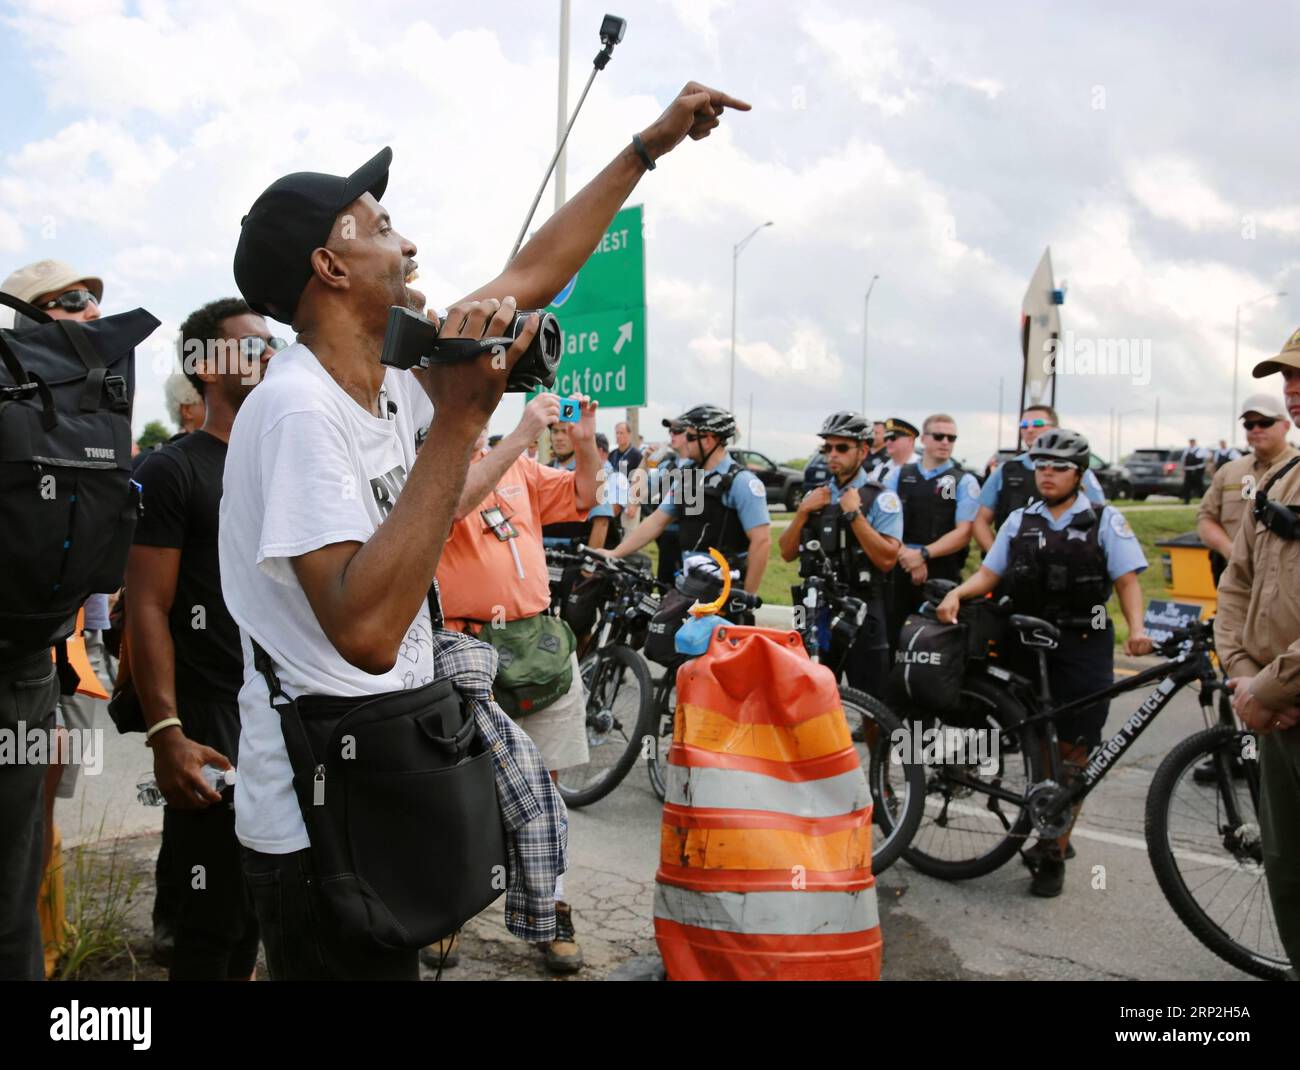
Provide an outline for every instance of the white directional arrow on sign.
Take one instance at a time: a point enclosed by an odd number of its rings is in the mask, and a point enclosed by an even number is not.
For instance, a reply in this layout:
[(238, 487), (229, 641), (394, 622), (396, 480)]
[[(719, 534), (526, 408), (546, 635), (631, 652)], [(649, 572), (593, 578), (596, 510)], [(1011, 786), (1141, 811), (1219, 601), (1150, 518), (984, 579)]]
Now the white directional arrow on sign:
[(616, 355), (619, 354), (625, 344), (630, 341), (632, 337), (633, 323), (629, 321), (621, 325), (619, 329), (619, 335), (613, 347), (613, 351)]

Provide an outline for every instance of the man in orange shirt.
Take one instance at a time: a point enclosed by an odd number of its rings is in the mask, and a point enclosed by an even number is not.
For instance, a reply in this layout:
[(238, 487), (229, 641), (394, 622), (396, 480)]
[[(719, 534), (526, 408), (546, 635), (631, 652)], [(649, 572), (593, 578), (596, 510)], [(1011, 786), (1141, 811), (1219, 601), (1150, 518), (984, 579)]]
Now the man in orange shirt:
[[(584, 520), (600, 498), (598, 478), (603, 466), (595, 446), (595, 403), (580, 395), (581, 421), (565, 424), (574, 448), (575, 467), (571, 470), (543, 467), (524, 453), (546, 428), (558, 422), (561, 403), (556, 395), (541, 394), (526, 405), (520, 424), (488, 452), (486, 427), (477, 444), (436, 573), (446, 627), (478, 634), (485, 626), (522, 620), (543, 613), (550, 604), (549, 576), (542, 539), (543, 525)], [(529, 734), (551, 772), (588, 762), (585, 699), (576, 655), (571, 655), (572, 682), (568, 692), (555, 702), (520, 719), (520, 726)], [(555, 972), (572, 972), (582, 966), (582, 955), (575, 938), (570, 906), (563, 899), (563, 876), (556, 886), (557, 938), (545, 947), (548, 968)], [(428, 949), (435, 960), (444, 958), (436, 948)], [(443, 966), (456, 954), (453, 947)]]

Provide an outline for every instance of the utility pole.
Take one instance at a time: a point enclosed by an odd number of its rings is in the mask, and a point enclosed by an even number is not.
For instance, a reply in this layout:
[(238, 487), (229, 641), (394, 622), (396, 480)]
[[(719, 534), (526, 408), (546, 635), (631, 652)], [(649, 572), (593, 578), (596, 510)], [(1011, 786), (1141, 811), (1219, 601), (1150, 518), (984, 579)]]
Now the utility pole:
[(864, 299), (863, 361), (862, 382), (862, 401), (861, 414), (866, 418), (868, 401), (867, 391), (868, 347), (868, 322), (870, 297), (876, 281), (880, 278), (877, 274), (872, 277)]

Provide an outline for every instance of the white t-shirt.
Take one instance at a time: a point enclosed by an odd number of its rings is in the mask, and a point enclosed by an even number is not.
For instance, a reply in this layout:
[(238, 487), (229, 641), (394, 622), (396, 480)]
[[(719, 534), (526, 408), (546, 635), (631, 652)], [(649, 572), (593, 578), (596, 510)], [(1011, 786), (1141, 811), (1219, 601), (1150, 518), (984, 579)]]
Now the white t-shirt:
[(267, 683), (254, 669), (250, 635), (270, 654), (285, 692), (357, 696), (420, 686), (432, 680), (431, 621), (426, 605), (412, 622), (393, 670), (373, 676), (347, 663), (324, 634), (293, 571), (290, 559), (335, 542), (367, 542), (391, 509), (416, 458), (416, 433), (429, 424), (433, 406), (410, 373), (388, 369), (383, 390), (397, 412), (383, 419), (370, 414), (332, 379), (308, 348), (296, 343), (270, 360), (264, 380), (245, 400), (233, 425), (224, 472), (219, 531), (220, 572), (226, 605), (240, 629), (245, 679), (239, 696), (241, 727), (236, 803), (236, 834), (242, 844), (264, 853), (290, 853), (310, 846), (295, 795), (279, 717), (269, 703)]

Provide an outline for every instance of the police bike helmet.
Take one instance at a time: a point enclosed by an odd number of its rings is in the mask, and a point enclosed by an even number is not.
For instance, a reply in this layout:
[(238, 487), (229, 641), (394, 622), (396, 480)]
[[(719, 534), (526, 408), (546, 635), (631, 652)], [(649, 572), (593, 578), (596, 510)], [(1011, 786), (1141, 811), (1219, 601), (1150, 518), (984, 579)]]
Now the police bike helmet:
[(700, 432), (706, 432), (714, 435), (724, 442), (736, 434), (736, 422), (734, 416), (726, 410), (718, 406), (703, 404), (691, 408), (677, 418), (677, 422)]
[(1085, 436), (1078, 432), (1062, 428), (1051, 428), (1041, 434), (1029, 451), (1029, 461), (1047, 460), (1070, 463), (1084, 471), (1088, 470), (1090, 459), (1090, 446)]
[(819, 437), (837, 436), (864, 441), (872, 436), (873, 423), (859, 413), (844, 410), (833, 413), (827, 417), (818, 433)]

